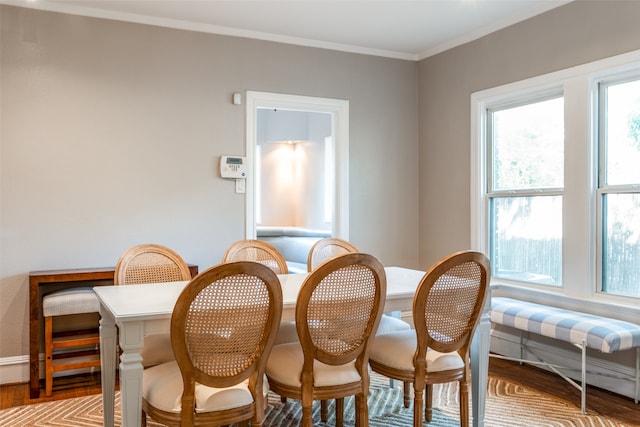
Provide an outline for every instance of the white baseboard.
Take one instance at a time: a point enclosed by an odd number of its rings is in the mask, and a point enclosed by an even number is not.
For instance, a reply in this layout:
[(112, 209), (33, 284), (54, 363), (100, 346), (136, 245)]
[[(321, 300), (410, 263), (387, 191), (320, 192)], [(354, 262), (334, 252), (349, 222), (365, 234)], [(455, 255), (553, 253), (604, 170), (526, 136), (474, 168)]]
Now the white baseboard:
[(19, 383), (25, 383), (29, 381), (29, 355), (20, 356), (0, 358), (0, 385)]
[[(604, 355), (596, 351), (587, 351), (587, 384), (593, 386), (613, 392), (620, 395), (635, 398), (635, 350), (631, 350)], [(581, 351), (569, 344), (556, 340), (546, 339), (535, 334), (525, 335), (525, 342), (530, 352), (525, 352), (524, 359), (536, 361), (535, 355), (552, 364), (569, 368), (560, 370), (570, 378), (580, 381), (581, 377)], [(517, 332), (513, 333), (492, 328), (490, 351), (508, 357), (520, 358), (520, 337)], [(568, 383), (566, 387), (572, 387)]]
[[(30, 380), (30, 361), (28, 355), (14, 357), (0, 358), (0, 385), (11, 384), (28, 383)], [(95, 367), (72, 370), (68, 370), (63, 372), (55, 373), (54, 377), (71, 375), (83, 373), (97, 372), (100, 369)], [(39, 365), (40, 378), (44, 378), (44, 354), (41, 353), (39, 357), (40, 367)], [(86, 359), (90, 357), (94, 358), (97, 356), (84, 356), (83, 359)]]

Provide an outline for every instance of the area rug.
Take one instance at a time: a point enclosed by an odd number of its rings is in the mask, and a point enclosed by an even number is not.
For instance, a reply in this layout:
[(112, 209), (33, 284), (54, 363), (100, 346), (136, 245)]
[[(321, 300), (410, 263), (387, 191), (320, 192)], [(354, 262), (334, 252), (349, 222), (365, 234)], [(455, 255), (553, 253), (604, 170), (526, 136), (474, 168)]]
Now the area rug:
[[(552, 427), (556, 426), (585, 427), (636, 427), (639, 425), (625, 424), (592, 413), (581, 415), (579, 406), (501, 379), (489, 376), (486, 422), (486, 427)], [(95, 427), (102, 426), (102, 404), (100, 395), (94, 395), (12, 408), (0, 411), (0, 426), (7, 427)], [(388, 380), (377, 375), (372, 378), (369, 402), (369, 425), (373, 427), (404, 427), (412, 425), (412, 408), (405, 409), (402, 404), (403, 394), (400, 388), (389, 389)], [(434, 409), (433, 421), (425, 426), (434, 427), (459, 427), (457, 391), (457, 385), (452, 383), (434, 387)], [(300, 424), (301, 410), (298, 401), (290, 400), (283, 405), (278, 396), (270, 394), (265, 426), (276, 427), (296, 426)], [(333, 405), (329, 410), (330, 418), (326, 424), (321, 422), (319, 405), (314, 405), (314, 426), (334, 426)], [(354, 426), (353, 398), (347, 398), (345, 402), (345, 426)], [(116, 395), (115, 425), (120, 426), (120, 400)], [(149, 419), (148, 427), (160, 427)]]

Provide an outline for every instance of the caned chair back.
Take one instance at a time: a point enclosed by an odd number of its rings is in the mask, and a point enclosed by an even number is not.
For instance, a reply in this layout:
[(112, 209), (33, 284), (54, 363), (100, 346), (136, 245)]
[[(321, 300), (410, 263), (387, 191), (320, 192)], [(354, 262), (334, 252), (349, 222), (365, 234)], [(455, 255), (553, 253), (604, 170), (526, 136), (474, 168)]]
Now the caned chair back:
[(276, 274), (266, 266), (253, 262), (242, 261), (220, 264), (207, 270), (193, 279), (183, 291), (176, 302), (171, 321), (171, 342), (183, 380), (184, 387), (181, 410), (182, 425), (192, 425), (195, 412), (195, 383), (217, 388), (230, 387), (248, 379), (255, 404), (256, 421), (261, 421), (264, 415), (263, 377), (267, 358), (273, 345), (282, 313), (282, 290)]
[(318, 240), (311, 248), (308, 255), (307, 268), (309, 272), (310, 272), (320, 264), (327, 260), (343, 254), (359, 252), (357, 248), (354, 245), (347, 241), (339, 238), (333, 238), (329, 237)]
[[(386, 293), (386, 275), (383, 267), (377, 259), (370, 255), (359, 253), (340, 255), (322, 263), (307, 276), (299, 291), (296, 304), (295, 325), (299, 341), (281, 343), (275, 346), (267, 364), (267, 374), (271, 390), (282, 397), (299, 399), (302, 403), (302, 426), (309, 427), (313, 426), (312, 413), (313, 400), (335, 399), (336, 426), (343, 426), (344, 397), (355, 395), (354, 411), (357, 426), (366, 426), (368, 422), (367, 398), (369, 393), (369, 349), (372, 335), (380, 321)], [(325, 411), (321, 409), (321, 419), (325, 419)]]
[(229, 247), (223, 256), (222, 262), (243, 261), (251, 261), (263, 264), (270, 268), (277, 274), (288, 274), (288, 269), (286, 261), (280, 252), (274, 246), (267, 242), (253, 239), (248, 239), (235, 242)]
[(356, 359), (366, 359), (371, 333), (376, 329), (381, 317), (386, 293), (386, 276), (383, 267), (377, 259), (367, 254), (353, 253), (335, 257), (319, 266), (309, 274), (299, 293), (296, 309), (296, 326), (305, 357), (305, 365), (311, 374), (314, 359), (329, 365), (340, 365)]
[(416, 360), (424, 360), (428, 348), (444, 353), (456, 351), (466, 360), (472, 338), (488, 293), (488, 285), (490, 273), (490, 264), (488, 258), (480, 252), (465, 251), (450, 255), (434, 265), (424, 276), (416, 292), (413, 305), (413, 318), (417, 336), (418, 350)]
[(412, 308), (415, 330), (402, 331), (377, 335), (370, 351), (370, 365), (373, 371), (405, 382), (405, 407), (409, 407), (409, 393), (408, 384), (413, 383), (413, 397), (414, 427), (422, 427), (423, 420), (432, 421), (433, 384), (444, 383), (455, 381), (459, 383), (459, 400), (460, 426), (465, 427), (469, 426), (469, 388), (471, 379), (470, 364), (470, 344), (488, 295), (490, 274), (490, 262), (484, 254), (472, 251), (461, 251), (445, 257), (435, 263), (423, 276), (416, 291)]
[(114, 278), (114, 284), (121, 285), (166, 282), (190, 280), (191, 276), (188, 266), (181, 256), (171, 249), (161, 245), (153, 244), (141, 244), (128, 249), (119, 259), (115, 269)]

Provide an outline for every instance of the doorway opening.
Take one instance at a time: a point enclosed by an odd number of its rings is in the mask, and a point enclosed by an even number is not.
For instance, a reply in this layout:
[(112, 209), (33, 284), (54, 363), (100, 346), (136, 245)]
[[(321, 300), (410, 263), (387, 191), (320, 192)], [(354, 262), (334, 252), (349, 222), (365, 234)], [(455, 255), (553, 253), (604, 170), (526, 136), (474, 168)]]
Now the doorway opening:
[(348, 101), (315, 97), (248, 91), (246, 97), (247, 130), (246, 155), (250, 173), (247, 180), (246, 197), (246, 238), (260, 238), (260, 234), (277, 234), (274, 229), (287, 228), (295, 234), (313, 233), (319, 236), (349, 237), (348, 174)]

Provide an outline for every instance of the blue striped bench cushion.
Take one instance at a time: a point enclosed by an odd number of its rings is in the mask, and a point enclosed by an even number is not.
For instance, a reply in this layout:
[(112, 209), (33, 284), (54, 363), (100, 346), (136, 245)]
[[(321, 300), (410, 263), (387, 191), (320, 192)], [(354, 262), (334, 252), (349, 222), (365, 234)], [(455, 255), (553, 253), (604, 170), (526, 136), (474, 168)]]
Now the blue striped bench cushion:
[(552, 307), (503, 297), (493, 297), (491, 301), (491, 310), (490, 314), (491, 322), (503, 325), (580, 345), (585, 341), (587, 347), (599, 350), (604, 353), (608, 353), (640, 347), (640, 326), (629, 322)]

